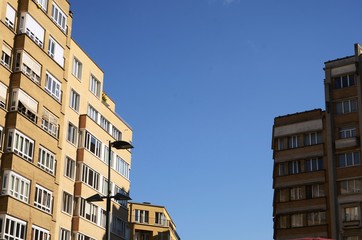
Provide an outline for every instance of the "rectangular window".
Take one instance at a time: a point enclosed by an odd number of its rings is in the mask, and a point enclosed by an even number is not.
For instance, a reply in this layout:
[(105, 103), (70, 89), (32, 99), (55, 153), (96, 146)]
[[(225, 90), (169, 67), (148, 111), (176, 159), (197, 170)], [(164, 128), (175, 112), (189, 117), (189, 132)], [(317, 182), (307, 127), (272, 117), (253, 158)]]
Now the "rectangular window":
[(90, 105), (88, 105), (88, 110), (87, 115), (93, 120), (98, 123), (98, 115), (99, 115), (97, 110)]
[(39, 5), (41, 9), (46, 12), (47, 10), (47, 6), (48, 0), (36, 0), (38, 4), (38, 7)]
[(135, 211), (134, 209), (135, 222), (144, 223), (149, 223), (149, 211), (144, 210), (140, 210), (136, 209)]
[(324, 211), (320, 211), (322, 212), (311, 212), (307, 214), (307, 222), (308, 226), (321, 225), (326, 223), (326, 215)]
[(311, 132), (313, 133), (309, 133), (305, 134), (304, 138), (304, 142), (305, 146), (315, 145), (318, 144), (322, 143), (322, 137), (320, 132)]
[(7, 88), (8, 90), (7, 86), (0, 82), (0, 108), (6, 109), (6, 105), (7, 93)]
[(26, 238), (26, 222), (16, 218), (6, 215), (2, 215), (4, 216), (0, 216), (0, 222), (3, 221), (4, 225), (2, 229), (3, 230), (3, 238), (5, 239), (18, 240), (25, 240)]
[(72, 195), (68, 193), (63, 191), (62, 206), (62, 211), (68, 213), (68, 214), (72, 214), (73, 201), (73, 197)]
[(101, 157), (101, 149), (102, 143), (96, 138), (93, 135), (86, 131), (85, 134), (85, 145), (84, 147), (94, 154), (99, 158)]
[(35, 123), (36, 123), (37, 119), (38, 102), (23, 91), (24, 90), (18, 89), (14, 89), (12, 93), (12, 100), (10, 110), (16, 110), (31, 121)]
[(76, 145), (77, 141), (77, 130), (76, 126), (69, 122), (68, 125), (67, 140), (73, 144), (74, 145)]
[(284, 138), (277, 138), (276, 141), (276, 149), (279, 150), (284, 150), (285, 149), (284, 142)]
[[(109, 149), (107, 145), (104, 145), (104, 149), (103, 156), (104, 154), (103, 160), (108, 166), (109, 160)], [(114, 156), (115, 155), (113, 151), (111, 149), (111, 157), (110, 162), (111, 164), (109, 165), (113, 166)]]
[(340, 193), (343, 194), (349, 194), (360, 193), (361, 191), (362, 183), (362, 179), (350, 179), (352, 180), (347, 180), (341, 181), (339, 185), (340, 185)]
[(122, 134), (118, 129), (113, 126), (112, 127), (112, 137), (117, 140), (122, 140)]
[(290, 189), (290, 200), (300, 200), (305, 199), (305, 197), (304, 188), (302, 187), (294, 187)]
[(306, 186), (306, 197), (307, 199), (323, 197), (325, 196), (324, 187), (324, 185), (322, 184), (312, 184), (314, 185), (310, 185)]
[(52, 200), (53, 202), (52, 192), (44, 188), (39, 185), (36, 185), (35, 195), (34, 204), (35, 207), (40, 209), (48, 213), (51, 213), (52, 209)]
[(1, 64), (5, 66), (6, 68), (10, 69), (11, 62), (12, 50), (10, 47), (4, 44), (2, 47)]
[(99, 182), (100, 174), (98, 173), (94, 170), (87, 166), (88, 165), (83, 164), (82, 167), (82, 181), (91, 187), (97, 190), (99, 189)]
[(315, 171), (319, 171), (323, 169), (323, 158), (321, 157), (317, 157), (319, 158), (313, 158), (306, 160), (305, 165), (305, 171), (308, 172)]
[(15, 129), (10, 129), (8, 133), (7, 151), (11, 151), (16, 153), (16, 154), (29, 161), (32, 161), (34, 148), (34, 141), (28, 137), (17, 130)]
[(291, 227), (303, 227), (304, 225), (304, 215), (301, 213), (297, 213), (299, 214), (292, 214), (291, 217)]
[(77, 58), (73, 58), (73, 62), (72, 73), (77, 79), (81, 80), (82, 74), (82, 64)]
[(129, 164), (120, 157), (117, 154), (116, 159), (116, 171), (118, 172), (127, 179), (129, 179)]
[(90, 91), (95, 95), (98, 97), (100, 97), (101, 84), (99, 80), (98, 80), (92, 75), (91, 74), (90, 81)]
[(29, 199), (30, 180), (29, 180), (14, 172), (9, 170), (5, 170), (4, 172), (3, 179), (2, 190), (1, 194), (6, 195), (10, 195), (19, 200), (28, 203)]
[(95, 205), (86, 201), (85, 199), (81, 198), (79, 198), (80, 206), (80, 216), (81, 216), (86, 219), (94, 223), (97, 223), (98, 209), (99, 208)]
[(289, 167), (289, 174), (297, 174), (301, 172), (300, 163), (300, 161), (292, 161), (288, 163)]
[(65, 176), (70, 177), (68, 178), (74, 179), (75, 177), (75, 161), (72, 159), (68, 157), (66, 157), (65, 160)]
[(353, 100), (347, 100), (339, 102), (336, 103), (336, 113), (339, 114), (344, 114), (354, 112), (358, 111), (357, 110), (357, 102), (354, 98)]
[(360, 220), (360, 208), (358, 207), (347, 207), (345, 208), (344, 209), (344, 221), (348, 222), (352, 221), (356, 221)]
[(61, 45), (50, 36), (49, 38), (48, 51), (48, 55), (53, 59), (62, 67), (64, 66), (64, 50)]
[(77, 237), (74, 239), (79, 240), (96, 240), (86, 235), (79, 233), (77, 233)]
[(351, 138), (356, 136), (356, 128), (340, 128), (339, 133), (339, 138), (342, 139)]
[(340, 154), (338, 155), (339, 163), (339, 167), (347, 167), (351, 166), (360, 165), (360, 156), (359, 152), (348, 152), (350, 153), (346, 153)]
[(110, 122), (104, 117), (101, 115), (100, 118), (100, 125), (105, 131), (109, 133), (110, 126)]
[(101, 213), (100, 218), (100, 226), (104, 228), (106, 228), (106, 214), (107, 214), (106, 210), (102, 209), (101, 208), (100, 215)]
[(54, 3), (52, 5), (52, 18), (55, 23), (61, 28), (63, 32), (66, 32), (66, 24), (67, 18), (63, 11)]
[(14, 26), (16, 13), (15, 9), (9, 4), (7, 4), (5, 20), (5, 24), (11, 29), (14, 30)]
[(34, 225), (32, 227), (32, 240), (49, 240), (50, 238), (50, 232), (47, 230)]
[(26, 33), (36, 44), (42, 48), (43, 48), (43, 46), (45, 31), (43, 27), (29, 14), (26, 12), (22, 12), (20, 17), (20, 21), (19, 28), (20, 33)]
[(278, 228), (281, 229), (286, 229), (288, 226), (288, 219), (286, 215), (282, 215), (284, 216), (279, 216), (278, 219)]
[(34, 82), (39, 85), (40, 84), (41, 68), (42, 68), (40, 64), (25, 51), (21, 50), (16, 52), (16, 57), (15, 66), (14, 70), (23, 72), (24, 74)]
[(296, 136), (292, 136), (288, 137), (288, 148), (294, 148), (301, 147), (300, 144), (301, 146), (300, 141), (300, 136), (294, 135)]
[(107, 180), (104, 176), (102, 179), (102, 193), (105, 197), (108, 193), (108, 178)]
[(55, 158), (55, 154), (51, 152), (47, 149), (41, 146), (39, 149), (39, 157), (38, 166), (51, 174), (54, 174), (55, 172), (56, 161)]
[(284, 189), (280, 189), (278, 190), (279, 194), (279, 202), (287, 202), (289, 200), (288, 197), (288, 189), (286, 188), (282, 188)]
[(53, 97), (59, 102), (61, 101), (61, 83), (52, 75), (48, 72), (46, 74), (45, 90)]
[(57, 138), (58, 136), (58, 127), (59, 127), (58, 123), (59, 119), (49, 111), (48, 110), (44, 108), (43, 110), (42, 117), (42, 122), (41, 127), (47, 132), (53, 136)]
[(112, 233), (113, 233), (118, 236), (125, 237), (126, 229), (126, 223), (121, 219), (115, 216), (113, 216), (111, 229)]
[(76, 111), (77, 112), (79, 111), (80, 97), (80, 95), (72, 89), (70, 95), (70, 107)]
[(286, 163), (283, 162), (278, 164), (279, 176), (283, 176), (288, 174)]
[[(114, 189), (113, 193), (115, 194), (117, 193), (121, 193), (122, 195), (129, 196), (129, 194), (122, 188), (121, 188), (118, 186), (114, 184), (112, 185), (114, 185)], [(127, 200), (117, 200), (117, 203), (121, 205), (126, 208), (127, 208)]]
[(71, 235), (70, 231), (63, 228), (62, 229), (61, 227), (60, 232), (59, 240), (69, 240), (71, 239)]
[(354, 75), (350, 74), (348, 75), (344, 75), (336, 77), (333, 78), (334, 83), (334, 87), (337, 89), (343, 88), (356, 85), (355, 84), (354, 77)]
[(155, 224), (162, 225), (162, 226), (166, 226), (166, 217), (164, 213), (160, 212), (155, 212)]

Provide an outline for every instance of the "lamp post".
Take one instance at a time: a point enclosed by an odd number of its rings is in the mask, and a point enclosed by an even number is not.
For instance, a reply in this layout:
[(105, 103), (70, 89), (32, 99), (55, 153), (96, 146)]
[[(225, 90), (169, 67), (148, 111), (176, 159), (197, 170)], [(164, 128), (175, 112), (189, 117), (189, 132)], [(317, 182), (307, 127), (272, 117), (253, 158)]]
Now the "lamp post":
[(99, 201), (103, 201), (103, 199), (106, 199), (106, 240), (110, 240), (110, 209), (111, 199), (113, 198), (117, 200), (130, 200), (132, 199), (128, 196), (121, 193), (117, 193), (113, 196), (111, 196), (111, 187), (110, 183), (111, 167), (111, 148), (113, 147), (117, 149), (130, 149), (134, 147), (129, 143), (125, 141), (115, 141), (113, 142), (109, 141), (108, 152), (108, 171), (107, 196), (102, 196), (98, 194), (93, 195), (93, 196), (87, 198), (86, 201), (90, 202)]

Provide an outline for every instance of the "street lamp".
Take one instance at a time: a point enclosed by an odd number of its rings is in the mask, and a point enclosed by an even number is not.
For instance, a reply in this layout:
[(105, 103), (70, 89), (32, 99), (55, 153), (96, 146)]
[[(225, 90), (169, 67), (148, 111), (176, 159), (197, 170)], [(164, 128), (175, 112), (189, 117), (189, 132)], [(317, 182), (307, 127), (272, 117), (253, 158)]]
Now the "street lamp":
[(113, 142), (109, 141), (108, 152), (108, 171), (107, 196), (102, 196), (98, 194), (96, 194), (92, 196), (87, 198), (86, 201), (90, 202), (99, 201), (103, 201), (103, 199), (106, 199), (106, 240), (110, 240), (110, 207), (111, 199), (113, 198), (117, 200), (130, 200), (132, 199), (128, 196), (122, 193), (117, 193), (113, 196), (111, 196), (110, 182), (111, 166), (111, 148), (113, 147), (117, 149), (130, 149), (134, 147), (129, 143), (125, 141), (115, 141)]

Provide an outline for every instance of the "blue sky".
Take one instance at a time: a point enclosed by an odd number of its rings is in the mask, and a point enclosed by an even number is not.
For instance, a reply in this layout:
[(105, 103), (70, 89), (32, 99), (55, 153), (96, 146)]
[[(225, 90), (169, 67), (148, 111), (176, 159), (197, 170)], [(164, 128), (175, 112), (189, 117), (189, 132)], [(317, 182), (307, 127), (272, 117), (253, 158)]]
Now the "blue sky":
[(131, 176), (131, 196), (136, 203), (145, 201), (166, 206), (175, 221), (179, 235), (185, 240), (215, 239), (234, 239), (265, 240), (273, 238), (272, 221), (272, 166), (271, 136), (274, 117), (324, 107), (323, 72), (324, 62), (354, 54), (353, 44), (362, 42), (361, 14), (362, 4), (360, 0), (337, 1), (333, 0), (305, 1), (269, 0), (130, 0), (76, 1), (72, 0), (73, 22), (72, 36), (105, 72), (105, 90), (117, 104), (117, 111), (134, 129), (134, 146)]

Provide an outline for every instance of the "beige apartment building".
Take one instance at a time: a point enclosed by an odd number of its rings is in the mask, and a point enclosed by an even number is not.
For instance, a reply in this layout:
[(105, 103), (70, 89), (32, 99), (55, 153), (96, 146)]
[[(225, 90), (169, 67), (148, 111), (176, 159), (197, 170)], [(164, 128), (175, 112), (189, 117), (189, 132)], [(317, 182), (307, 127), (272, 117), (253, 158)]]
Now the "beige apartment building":
[(362, 240), (362, 232), (361, 210), (362, 202), (362, 176), (360, 131), (362, 124), (362, 87), (361, 83), (362, 65), (362, 47), (356, 43), (354, 55), (326, 62), (324, 70), (325, 74), (324, 82), (326, 111), (319, 109), (277, 117), (274, 120), (272, 145), (274, 162), (273, 179), (274, 197), (273, 201), (274, 239), (283, 240), (302, 238), (315, 238), (320, 237), (338, 240)]
[[(115, 113), (115, 103), (103, 92), (104, 74), (97, 64), (71, 39), (72, 17), (69, 2), (64, 0), (0, 0), (0, 37), (1, 49), (0, 72), (0, 239), (58, 239), (62, 240), (75, 239), (79, 240), (104, 239), (106, 220), (106, 202), (87, 202), (87, 198), (97, 193), (103, 196), (107, 195), (109, 142), (121, 141), (132, 142), (132, 130), (128, 124)], [(111, 148), (111, 195), (121, 192), (127, 196), (130, 188), (129, 176), (131, 163), (131, 151), (126, 149), (120, 150)], [(111, 200), (111, 239), (128, 239), (127, 219), (128, 215), (127, 202)]]
[(128, 205), (129, 211), (129, 215), (130, 235), (132, 240), (179, 240), (181, 239), (177, 233), (175, 224), (172, 219), (167, 210), (164, 206), (160, 206), (145, 202), (143, 203), (139, 203), (129, 202)]

